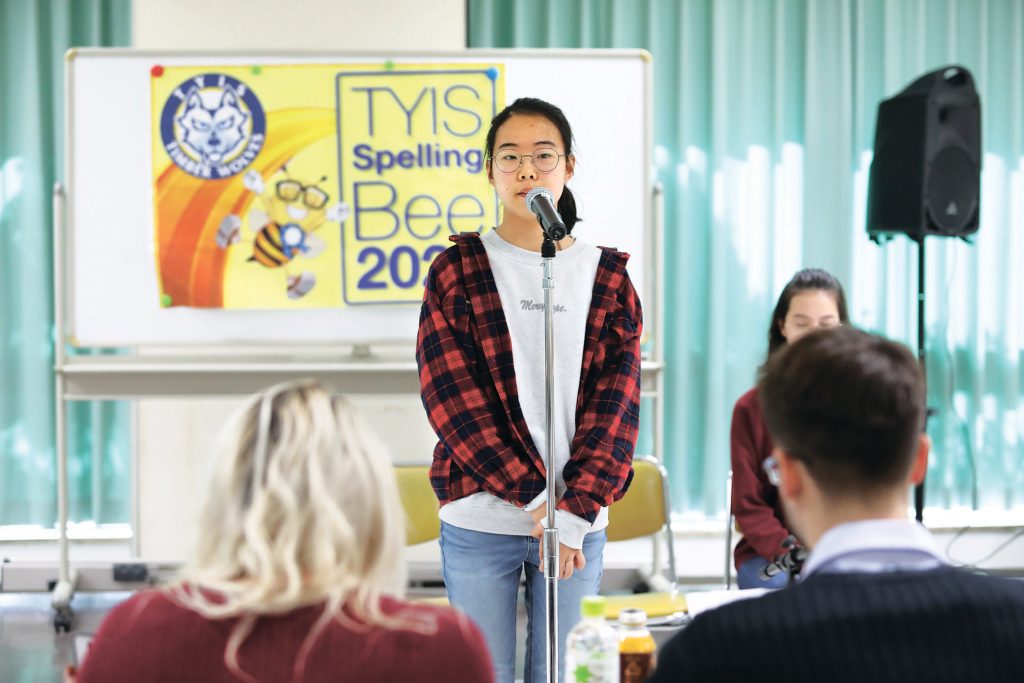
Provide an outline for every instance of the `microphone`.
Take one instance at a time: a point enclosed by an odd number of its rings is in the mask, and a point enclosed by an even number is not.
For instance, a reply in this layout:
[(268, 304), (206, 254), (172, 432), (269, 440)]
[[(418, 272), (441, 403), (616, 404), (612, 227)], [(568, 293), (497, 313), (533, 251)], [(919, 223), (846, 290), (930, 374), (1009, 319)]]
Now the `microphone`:
[(557, 241), (565, 237), (568, 231), (555, 207), (553, 192), (544, 187), (537, 187), (529, 191), (525, 199), (527, 207), (537, 218), (546, 236), (552, 240)]

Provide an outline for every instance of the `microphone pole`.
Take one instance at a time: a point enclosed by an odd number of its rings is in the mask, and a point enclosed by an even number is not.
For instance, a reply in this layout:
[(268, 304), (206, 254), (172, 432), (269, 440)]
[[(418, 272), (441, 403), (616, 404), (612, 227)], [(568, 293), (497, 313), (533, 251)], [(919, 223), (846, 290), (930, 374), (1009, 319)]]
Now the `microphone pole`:
[(559, 571), (559, 539), (555, 519), (556, 504), (555, 491), (553, 402), (554, 394), (554, 349), (552, 292), (554, 288), (553, 261), (556, 254), (555, 243), (545, 230), (545, 236), (542, 244), (543, 274), (542, 284), (544, 297), (545, 357), (545, 423), (547, 447), (546, 487), (547, 491), (547, 525), (543, 535), (544, 572), (546, 581), (546, 603), (547, 629), (546, 638), (548, 661), (548, 683), (558, 683), (558, 659), (557, 598)]
[(543, 273), (545, 353), (545, 422), (547, 449), (546, 485), (547, 501), (547, 524), (544, 532), (542, 549), (546, 587), (548, 683), (558, 683), (557, 583), (559, 578), (559, 556), (560, 544), (555, 520), (556, 496), (556, 480), (554, 468), (555, 437), (553, 415), (554, 385), (554, 353), (552, 292), (554, 288), (553, 261), (556, 254), (555, 241), (565, 237), (568, 231), (557, 211), (555, 199), (552, 192), (541, 185), (530, 190), (525, 199), (527, 208), (536, 216), (544, 237), (542, 244)]

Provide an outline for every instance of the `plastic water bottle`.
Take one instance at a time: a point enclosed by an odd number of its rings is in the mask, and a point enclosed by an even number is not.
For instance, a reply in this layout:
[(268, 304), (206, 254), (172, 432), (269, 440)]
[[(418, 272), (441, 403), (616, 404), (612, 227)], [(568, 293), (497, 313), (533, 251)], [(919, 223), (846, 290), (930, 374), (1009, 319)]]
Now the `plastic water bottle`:
[(643, 609), (628, 608), (621, 611), (619, 617), (619, 627), (620, 679), (621, 683), (645, 683), (654, 670), (656, 643), (647, 626), (647, 615)]
[(619, 639), (616, 630), (605, 621), (606, 600), (599, 596), (585, 596), (581, 603), (581, 621), (574, 626), (567, 635), (565, 657), (565, 676), (564, 683), (619, 683)]

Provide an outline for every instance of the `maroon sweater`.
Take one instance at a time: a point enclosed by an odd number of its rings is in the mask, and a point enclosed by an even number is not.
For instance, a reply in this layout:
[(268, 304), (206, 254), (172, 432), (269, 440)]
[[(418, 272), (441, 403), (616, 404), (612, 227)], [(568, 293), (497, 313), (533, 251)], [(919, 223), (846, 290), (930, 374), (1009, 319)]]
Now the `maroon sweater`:
[(731, 427), (732, 509), (738, 528), (742, 535), (734, 551), (734, 561), (737, 568), (757, 555), (769, 560), (783, 552), (781, 544), (790, 533), (786, 527), (783, 512), (777, 490), (768, 480), (762, 464), (771, 454), (773, 444), (763, 417), (755, 388), (748, 391), (735, 404)]
[[(484, 638), (468, 618), (450, 609), (407, 603), (385, 597), (382, 604), (386, 615), (407, 614), (436, 618), (437, 630), (432, 636), (406, 630), (369, 627), (363, 632), (333, 621), (321, 633), (310, 651), (302, 679), (292, 677), (297, 653), (322, 610), (320, 606), (302, 607), (284, 615), (261, 617), (240, 649), (238, 660), (243, 670), (261, 683), (301, 681), (307, 683), (357, 681), (361, 683), (431, 681), (493, 682), (493, 673)], [(114, 608), (104, 620), (90, 646), (79, 673), (78, 683), (110, 683), (146, 681), (150, 683), (239, 683), (242, 679), (230, 672), (224, 662), (225, 648), (236, 620), (210, 620), (174, 602), (159, 590), (142, 591)]]

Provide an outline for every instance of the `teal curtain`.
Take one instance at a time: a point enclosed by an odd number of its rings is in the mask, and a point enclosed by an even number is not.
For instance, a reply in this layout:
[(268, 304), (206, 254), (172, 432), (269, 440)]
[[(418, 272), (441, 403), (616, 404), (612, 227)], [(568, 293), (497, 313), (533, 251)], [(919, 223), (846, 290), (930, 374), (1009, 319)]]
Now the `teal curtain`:
[(926, 504), (933, 508), (973, 507), (999, 511), (1024, 505), (1024, 278), (1020, 264), (1024, 249), (1024, 2), (1003, 0), (468, 0), (468, 42), (471, 47), (645, 48), (654, 56), (655, 175), (665, 188), (666, 454), (677, 511), (696, 518), (722, 514), (729, 455), (729, 427), (733, 402), (753, 384), (757, 366), (764, 360), (771, 307), (785, 282), (799, 267), (822, 266), (837, 275), (847, 288), (854, 323), (917, 346), (917, 246), (902, 236), (880, 247), (867, 240), (865, 226), (866, 193), (877, 105), (927, 71), (956, 62), (974, 74), (982, 103), (983, 161), (981, 229), (972, 243), (930, 238), (926, 248), (926, 341), (930, 404), (938, 411), (928, 427), (935, 444), (926, 484)]
[[(73, 46), (128, 45), (130, 41), (130, 0), (0, 0), (0, 303), (0, 371), (0, 525), (28, 525), (52, 527), (56, 520), (53, 346), (54, 341), (51, 189), (64, 174), (64, 51)], [(69, 412), (70, 518), (77, 521), (99, 523), (128, 522), (130, 506), (130, 448), (129, 409), (121, 403), (74, 403)]]

